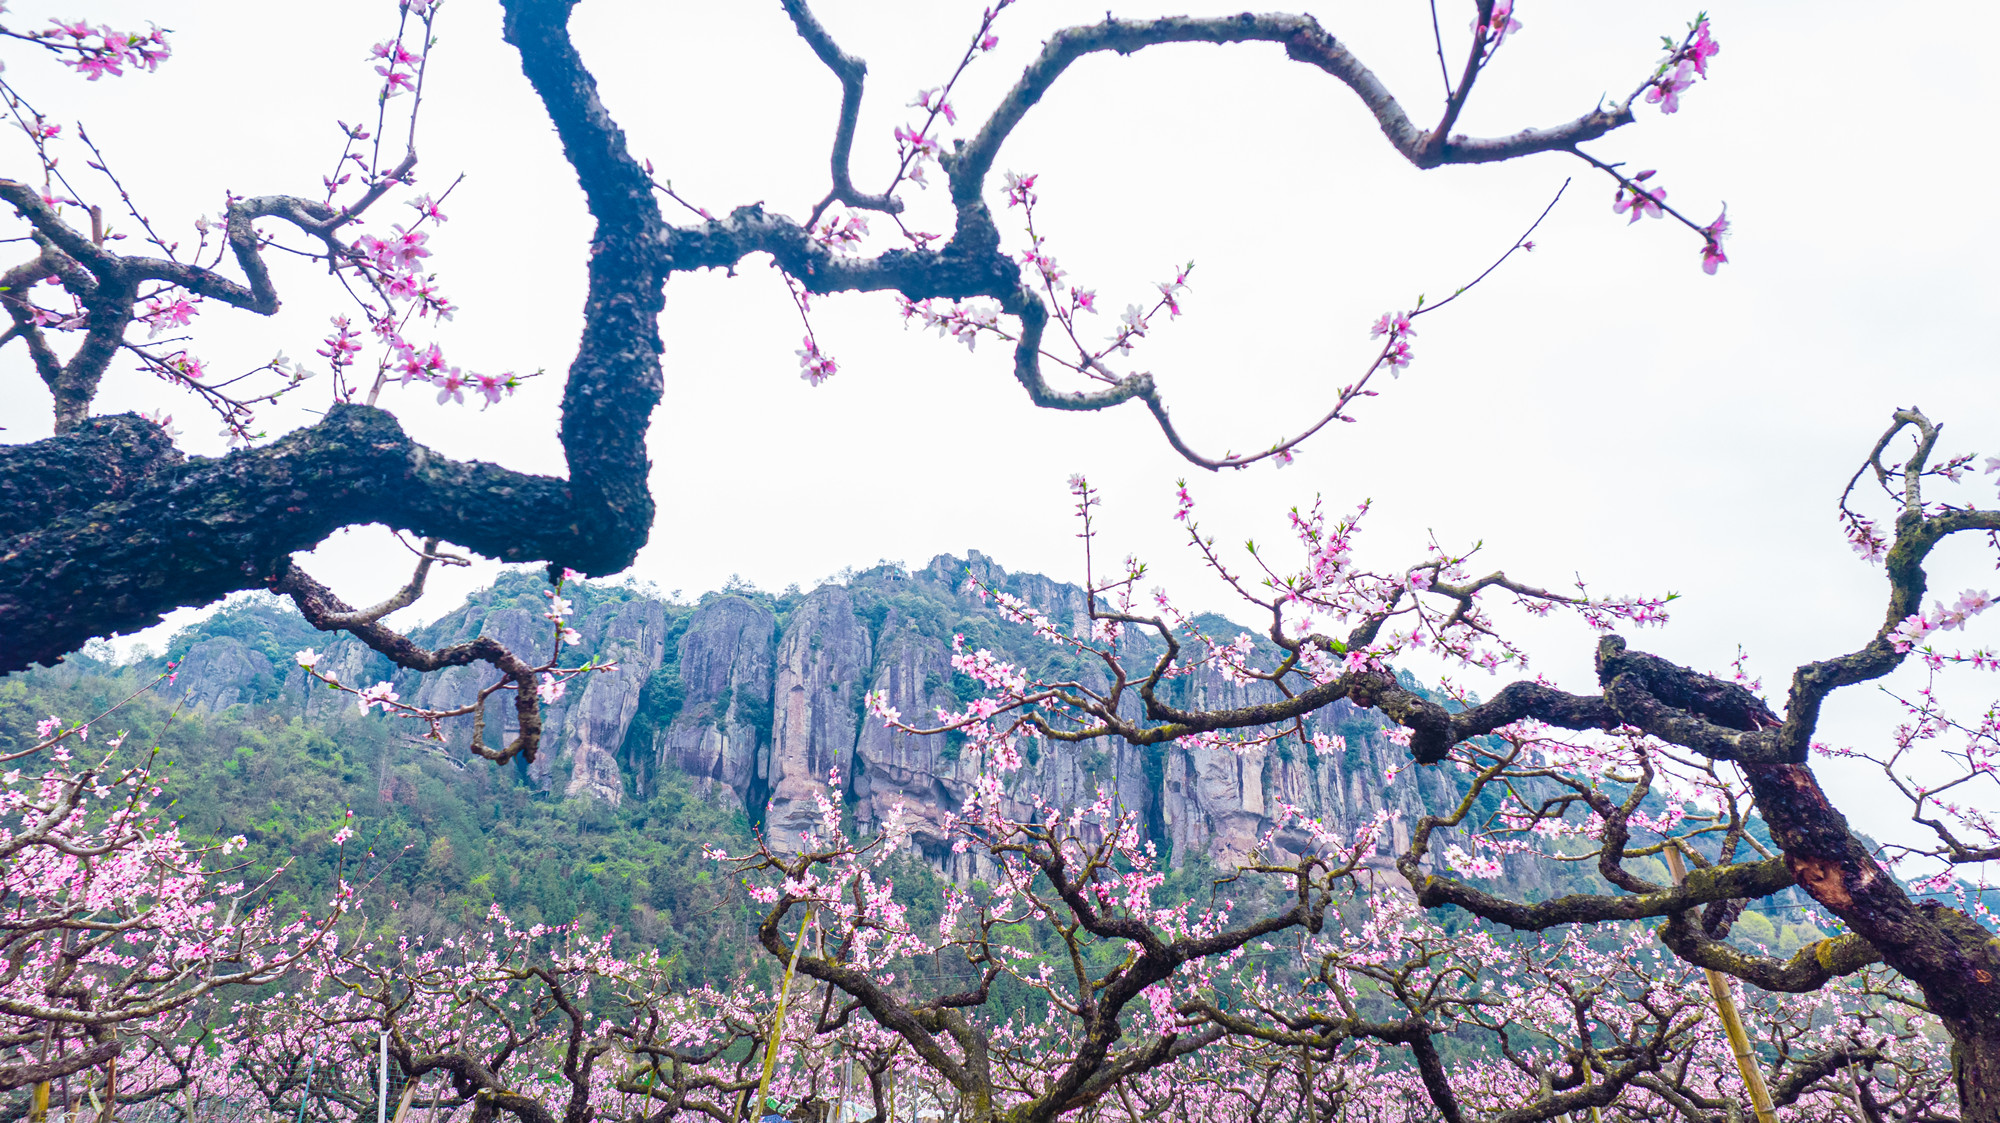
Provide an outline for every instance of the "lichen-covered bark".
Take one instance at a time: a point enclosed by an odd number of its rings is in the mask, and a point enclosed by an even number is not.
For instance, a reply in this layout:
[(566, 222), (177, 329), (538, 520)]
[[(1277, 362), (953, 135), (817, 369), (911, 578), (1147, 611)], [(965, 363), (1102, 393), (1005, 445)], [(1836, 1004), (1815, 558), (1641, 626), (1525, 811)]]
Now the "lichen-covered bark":
[(1537, 931), (1568, 924), (1591, 924), (1669, 916), (1712, 902), (1767, 896), (1791, 886), (1793, 877), (1780, 860), (1730, 865), (1693, 871), (1685, 884), (1653, 892), (1614, 896), (1575, 893), (1530, 904), (1481, 890), (1455, 879), (1421, 873), (1417, 855), (1404, 854), (1399, 862), (1403, 873), (1412, 879), (1420, 903), (1429, 909), (1453, 904), (1484, 918), (1520, 930)]
[(186, 459), (161, 428), (128, 414), (88, 419), (83, 425), (58, 438), (0, 450), (0, 540), (22, 535), (67, 512), (101, 503), (123, 501), (158, 478), (162, 472), (180, 467)]
[[(566, 482), (442, 457), (409, 439), (389, 414), (367, 406), (336, 406), (319, 425), (290, 434), (271, 445), (218, 458), (186, 457), (162, 449), (158, 428), (130, 415), (96, 420), (72, 433), (0, 452), (0, 485), (41, 503), (47, 520), (23, 526), (0, 542), (0, 671), (53, 661), (91, 637), (147, 626), (173, 606), (210, 602), (238, 589), (262, 587), (279, 574), (291, 552), (310, 548), (341, 527), (377, 521), (457, 543), (514, 562), (555, 557), (580, 569), (621, 569), (644, 533), (621, 540), (572, 501)], [(75, 484), (48, 481), (42, 466), (76, 463), (94, 456), (103, 458)], [(110, 481), (109, 498), (91, 505), (58, 506), (92, 480)]]
[(1853, 933), (1822, 939), (1800, 949), (1787, 960), (1747, 952), (1725, 942), (1706, 937), (1684, 912), (1672, 914), (1660, 929), (1661, 941), (1683, 960), (1742, 979), (1764, 990), (1799, 993), (1816, 990), (1832, 979), (1881, 962), (1881, 953), (1868, 941)]
[(627, 565), (650, 531), (654, 507), (648, 488), (644, 435), (663, 392), (657, 319), (663, 307), (665, 271), (657, 253), (665, 228), (648, 175), (628, 151), (624, 135), (597, 96), (596, 83), (568, 38), (567, 21), (574, 0), (512, 0), (505, 4), (504, 37), (520, 51), (523, 69), (548, 111), (598, 225), (592, 241), (582, 338), (564, 390), (561, 437), (570, 465), (571, 501), (617, 537), (618, 569)]
[(1964, 1119), (1970, 1123), (2000, 1122), (2000, 940), (1962, 911), (1931, 902), (1915, 902), (1848, 827), (1845, 817), (1830, 803), (1810, 769), (1802, 765), (1749, 765), (1744, 770), (1772, 836), (1799, 885), (1875, 949), (1883, 961), (1916, 984), (1953, 1037), (1955, 1071)]
[[(289, 554), (311, 548), (340, 527), (378, 522), (509, 561), (543, 561), (597, 575), (624, 569), (648, 537), (653, 516), (643, 439), (661, 391), (656, 317), (662, 305), (661, 220), (646, 178), (603, 108), (565, 33), (568, 3), (518, 0), (507, 4), (507, 32), (561, 137), (597, 222), (582, 337), (565, 393), (562, 433), (571, 473), (567, 481), (444, 457), (410, 440), (389, 414), (369, 407), (337, 404), (321, 422), (263, 447), (216, 458), (179, 457), (157, 428), (133, 417), (66, 421), (55, 438), (0, 450), (0, 490), (22, 502), (0, 517), (0, 673), (58, 659), (92, 637), (149, 626), (171, 609), (266, 585), (283, 573)], [(33, 198), (6, 198), (49, 232), (50, 250), (84, 270), (124, 280), (161, 273), (166, 263), (115, 257), (66, 229)], [(254, 250), (243, 249), (250, 288), (197, 272), (175, 279), (253, 310), (277, 310)], [(313, 223), (326, 217), (273, 197), (240, 203), (245, 231), (252, 211)]]

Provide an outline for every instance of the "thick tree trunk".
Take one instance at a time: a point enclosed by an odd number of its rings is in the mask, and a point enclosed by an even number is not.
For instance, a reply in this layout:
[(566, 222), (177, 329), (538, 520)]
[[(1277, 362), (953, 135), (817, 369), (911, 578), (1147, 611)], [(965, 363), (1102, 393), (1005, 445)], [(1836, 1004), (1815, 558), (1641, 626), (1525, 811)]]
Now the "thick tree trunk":
[(555, 560), (596, 574), (622, 569), (647, 538), (651, 508), (631, 512), (630, 518), (576, 502), (568, 481), (444, 458), (408, 438), (390, 413), (364, 406), (336, 404), (321, 422), (264, 446), (217, 458), (183, 457), (157, 426), (130, 415), (91, 419), (70, 433), (22, 446), (0, 447), (0, 580), (0, 674), (55, 660), (90, 638), (152, 625), (173, 607), (208, 604), (236, 590), (262, 587), (283, 571), (291, 552), (310, 549), (342, 526), (379, 522), (509, 561)]
[[(561, 432), (570, 475), (565, 479), (514, 472), (480, 461), (454, 461), (412, 441), (385, 410), (336, 404), (323, 421), (266, 445), (217, 458), (184, 457), (154, 424), (132, 417), (85, 417), (96, 375), (65, 375), (75, 400), (58, 399), (58, 435), (29, 445), (0, 446), (0, 674), (55, 661), (90, 638), (151, 626), (173, 607), (208, 604), (235, 590), (260, 588), (284, 572), (290, 554), (311, 548), (342, 527), (377, 522), (510, 562), (541, 561), (600, 577), (624, 569), (648, 538), (655, 508), (647, 488), (646, 432), (662, 389), (657, 318), (663, 306), (665, 228), (647, 175), (597, 98), (595, 85), (567, 37), (570, 0), (508, 0), (505, 29), (554, 124), (595, 220), (582, 337), (565, 384)], [(69, 367), (102, 372), (87, 360), (91, 347), (113, 347), (130, 314), (132, 262), (106, 253), (72, 231), (67, 246), (98, 270), (90, 337)], [(217, 276), (208, 289), (235, 293), (230, 302), (270, 315), (278, 305)], [(7, 201), (30, 212), (41, 205), (32, 191), (14, 184)], [(273, 196), (305, 223), (314, 205)], [(262, 268), (253, 252), (243, 263), (254, 282)]]
[(1954, 1068), (1964, 1123), (2000, 1123), (2000, 938), (1962, 911), (1933, 902), (1913, 900), (1849, 828), (1844, 817), (1831, 804), (1808, 765), (1745, 764), (1756, 802), (1798, 885), (1882, 953), (1883, 961), (1915, 984), (1954, 1040)]
[(2000, 1123), (2000, 1011), (1989, 1010), (1974, 1024), (1946, 1020), (1947, 1029), (1953, 1034), (1953, 1076), (1961, 1102), (1962, 1123)]

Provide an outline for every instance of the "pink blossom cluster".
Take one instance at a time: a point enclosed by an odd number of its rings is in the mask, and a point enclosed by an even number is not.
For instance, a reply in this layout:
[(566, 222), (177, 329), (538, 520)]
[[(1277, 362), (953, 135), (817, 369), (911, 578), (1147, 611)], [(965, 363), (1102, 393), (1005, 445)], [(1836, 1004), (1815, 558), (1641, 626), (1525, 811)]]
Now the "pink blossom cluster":
[(407, 386), (412, 380), (438, 386), (437, 403), (442, 404), (448, 401), (465, 404), (465, 391), (472, 390), (490, 406), (515, 392), (521, 384), (521, 377), (511, 372), (493, 374), (468, 371), (447, 362), (439, 346), (433, 343), (422, 348), (392, 335), (391, 358), (385, 360), (385, 370), (399, 376), (399, 384)]
[(800, 377), (816, 388), (837, 373), (837, 364), (831, 357), (822, 353), (816, 341), (810, 334), (803, 338), (803, 347), (795, 353), (799, 356), (801, 371)]
[(136, 310), (135, 317), (148, 326), (148, 338), (154, 338), (162, 331), (189, 326), (194, 316), (198, 314), (199, 297), (193, 302), (178, 297), (160, 296), (147, 301)]
[(1637, 173), (1628, 180), (1621, 180), (1618, 190), (1614, 193), (1613, 213), (1630, 215), (1629, 222), (1636, 223), (1642, 217), (1661, 218), (1664, 213), (1662, 207), (1668, 191), (1663, 187), (1646, 188), (1643, 183), (1657, 173), (1652, 168)]
[[(1300, 556), (1298, 567), (1284, 573), (1270, 567), (1260, 552), (1251, 555), (1271, 600), (1267, 602), (1295, 634), (1372, 621), (1373, 638), (1362, 644), (1339, 644), (1330, 652), (1316, 646), (1300, 653), (1301, 666), (1320, 679), (1385, 666), (1402, 652), (1430, 651), (1460, 663), (1493, 672), (1503, 665), (1525, 666), (1524, 653), (1503, 638), (1481, 604), (1489, 592), (1509, 593), (1517, 607), (1537, 616), (1565, 607), (1600, 631), (1622, 622), (1639, 626), (1664, 623), (1666, 597), (1594, 597), (1580, 583), (1574, 596), (1517, 584), (1499, 575), (1475, 580), (1467, 566), (1471, 553), (1453, 555), (1432, 542), (1425, 561), (1381, 574), (1353, 566), (1354, 537), (1367, 506), (1331, 526), (1317, 501), (1309, 510), (1291, 512), (1292, 531)], [(1204, 562), (1228, 583), (1242, 586), (1186, 514), (1192, 501), (1181, 499), (1182, 520), (1189, 523), (1190, 542), (1202, 553)]]
[(1385, 313), (1371, 326), (1370, 338), (1388, 337), (1378, 364), (1386, 364), (1393, 377), (1399, 377), (1402, 370), (1406, 369), (1414, 357), (1407, 341), (1416, 334), (1411, 326), (1410, 316), (1402, 312)]
[(370, 50), (370, 59), (378, 60), (373, 71), (383, 79), (380, 97), (385, 100), (406, 92), (416, 93), (417, 82), (424, 56), (410, 52), (399, 39), (377, 42)]
[(360, 333), (354, 329), (348, 317), (344, 315), (335, 315), (329, 319), (335, 331), (323, 339), (321, 347), (315, 352), (328, 360), (337, 378), (346, 368), (354, 364), (357, 356), (363, 348)]
[(983, 11), (981, 22), (967, 50), (949, 79), (941, 86), (918, 90), (908, 106), (923, 111), (924, 119), (920, 123), (894, 126), (899, 162), (890, 190), (906, 178), (923, 187), (928, 187), (927, 166), (937, 164), (943, 155), (941, 137), (934, 130), (940, 117), (948, 125), (956, 125), (956, 111), (949, 101), (956, 84), (974, 59), (997, 48), (999, 39), (992, 29), (1000, 13), (1016, 0), (1001, 0), (998, 4)]
[(922, 328), (938, 330), (940, 338), (948, 337), (962, 343), (971, 351), (975, 351), (980, 334), (990, 334), (1010, 342), (1014, 337), (1000, 327), (999, 310), (979, 301), (949, 301), (937, 298), (911, 302), (906, 297), (902, 302), (902, 315), (906, 322), (914, 321)]
[(1708, 60), (1720, 51), (1720, 44), (1712, 37), (1709, 20), (1705, 16), (1697, 20), (1687, 39), (1671, 51), (1652, 80), (1646, 95), (1646, 102), (1660, 106), (1663, 113), (1671, 114), (1679, 110), (1679, 95), (1692, 86), (1696, 77), (1708, 78)]
[(1904, 715), (1885, 752), (1871, 744), (1859, 749), (1817, 744), (1813, 747), (1823, 755), (1871, 762), (1880, 770), (1889, 788), (1909, 803), (1911, 821), (1924, 828), (1923, 842), (1908, 840), (1882, 846), (1881, 856), (1899, 870), (1930, 869), (1915, 886), (1917, 892), (1939, 892), (1958, 883), (1961, 870), (1978, 870), (1981, 857), (2000, 850), (2000, 818), (1992, 810), (1992, 793), (2000, 788), (2000, 701), (1972, 715), (1957, 716), (1940, 696), (1939, 675), (1954, 668), (2000, 669), (2000, 657), (1989, 650), (1942, 652), (1925, 643), (1933, 632), (1960, 629), (1991, 605), (1985, 591), (1967, 590), (1951, 606), (1935, 602), (1930, 613), (1908, 616), (1885, 636), (1896, 651), (1918, 651), (1926, 678), (1915, 691), (1888, 691)]
[[(385, 349), (372, 388), (353, 383), (361, 347), (358, 319), (340, 315), (319, 350), (332, 366), (334, 400), (373, 402), (385, 383), (400, 373), (405, 384), (416, 378), (438, 386), (438, 400), (464, 402), (470, 390), (492, 404), (519, 385), (515, 374), (481, 375), (452, 367), (432, 348), (419, 348), (403, 338), (404, 322), (412, 315), (446, 321), (456, 310), (423, 267), (432, 253), (425, 224), (446, 222), (442, 195), (422, 194), (406, 201), (417, 213), (414, 223), (393, 225), (389, 233), (329, 236), (344, 226), (362, 227), (367, 210), (408, 181), (415, 152), (406, 152), (400, 165), (384, 150), (385, 136), (398, 125), (389, 118), (389, 100), (404, 92), (419, 92), (430, 45), (434, 3), (401, 2), (397, 34), (374, 44), (366, 54), (382, 82), (375, 121), (368, 124), (339, 123), (343, 146), (332, 172), (324, 176), (329, 223), (317, 234), (325, 248), (296, 250), (307, 258), (324, 261), (343, 281)], [(242, 374), (223, 377), (189, 349), (156, 350), (128, 340), (123, 343), (145, 369), (202, 398), (224, 421), (223, 433), (233, 445), (254, 439), (257, 407), (301, 386), (309, 372), (281, 358)], [(56, 21), (52, 30), (13, 36), (35, 41), (94, 78), (132, 67), (152, 69), (169, 54), (164, 31), (120, 32), (79, 21)], [(193, 327), (202, 298), (171, 284), (138, 294), (132, 319), (147, 326), (148, 340)], [(192, 257), (163, 237), (133, 203), (93, 146), (89, 166), (107, 176), (144, 238), (179, 267), (197, 267), (218, 228), (211, 215), (198, 216), (193, 224), (201, 240)], [(49, 205), (82, 205), (59, 170), (50, 143), (63, 135), (60, 127), (27, 110), (20, 122), (36, 146), (49, 181), (44, 194)], [(34, 308), (36, 325), (74, 331), (90, 321), (80, 306), (72, 316)], [(91, 207), (91, 236), (101, 243), (127, 236), (109, 228), (103, 208)], [(409, 143), (414, 145), (417, 98), (409, 99)], [(254, 375), (278, 376), (252, 390), (238, 388)], [(231, 194), (221, 218), (227, 225), (241, 200)], [(358, 178), (358, 193), (344, 202), (335, 196)], [(268, 229), (254, 233), (270, 244), (280, 244)]]
[(1935, 601), (1931, 612), (1910, 614), (1889, 631), (1886, 637), (1897, 652), (1905, 653), (1924, 644), (1931, 633), (1941, 630), (1949, 631), (1962, 628), (1969, 619), (1983, 612), (1993, 604), (1993, 598), (1984, 590), (1966, 590), (1951, 607)]
[(1844, 534), (1854, 552), (1868, 562), (1879, 562), (1886, 554), (1889, 543), (1872, 520), (1844, 509), (1840, 513)]
[(172, 55), (166, 31), (154, 25), (146, 33), (119, 31), (107, 26), (92, 27), (87, 21), (51, 19), (52, 28), (27, 35), (62, 56), (62, 63), (75, 69), (92, 82), (104, 76), (123, 76), (125, 66), (151, 72)]
[(910, 107), (922, 109), (934, 115), (942, 115), (948, 124), (956, 125), (956, 114), (954, 109), (945, 99), (946, 90), (936, 87), (919, 91), (908, 105)]
[[(1650, 168), (1628, 176), (1619, 170), (1620, 165), (1602, 161), (1578, 151), (1578, 155), (1616, 180), (1613, 202), (1614, 214), (1629, 215), (1628, 225), (1644, 217), (1661, 218), (1669, 215), (1701, 236), (1701, 260), (1703, 271), (1710, 276), (1730, 260), (1721, 246), (1730, 228), (1726, 205), (1714, 220), (1703, 226), (1666, 204), (1667, 189), (1646, 184), (1657, 172)], [(1650, 77), (1626, 100), (1627, 109), (1643, 92), (1646, 102), (1659, 105), (1664, 113), (1678, 112), (1681, 95), (1698, 79), (1708, 77), (1708, 62), (1720, 49), (1705, 14), (1698, 17), (1683, 40), (1665, 39), (1667, 54)], [(1533, 243), (1524, 243), (1521, 248), (1532, 249)]]
[(429, 234), (415, 230), (405, 230), (400, 224), (391, 228), (396, 232), (393, 237), (385, 239), (370, 235), (362, 235), (353, 247), (359, 257), (386, 275), (399, 275), (414, 272), (422, 259), (430, 256), (430, 251), (425, 246)]
[(836, 251), (850, 251), (865, 240), (869, 232), (868, 217), (863, 213), (849, 210), (830, 215), (814, 228), (812, 235), (814, 241)]
[(1033, 190), (1039, 174), (1032, 173), (1022, 176), (1010, 170), (1003, 174), (1005, 193), (1009, 207), (1022, 206), (1031, 209), (1040, 198)]
[(907, 128), (899, 124), (894, 131), (900, 160), (906, 169), (905, 176), (921, 188), (928, 186), (927, 167), (936, 164), (944, 153), (938, 137), (919, 127)]
[(1729, 224), (1726, 205), (1722, 212), (1708, 225), (1702, 228), (1704, 243), (1701, 251), (1703, 270), (1710, 275), (1714, 275), (1721, 264), (1727, 263), (1728, 259), (1721, 247), (1722, 239), (1727, 235)]
[[(457, 309), (436, 285), (436, 276), (422, 271), (421, 260), (431, 256), (427, 231), (394, 224), (392, 236), (385, 238), (370, 234), (359, 236), (351, 250), (351, 260), (390, 307), (407, 302), (416, 316), (442, 321), (452, 319)], [(410, 202), (420, 213), (419, 223), (427, 219), (446, 220), (436, 203), (424, 196)], [(386, 315), (376, 318), (377, 332), (397, 343), (395, 321)]]
[[(1514, 0), (1495, 0), (1486, 28), (1491, 37), (1488, 46), (1489, 52), (1498, 48), (1507, 36), (1521, 29), (1523, 25), (1514, 15)], [(1479, 28), (1479, 23), (1475, 21), (1474, 26), (1475, 30)]]
[[(264, 985), (282, 976), (321, 942), (350, 900), (338, 897), (328, 918), (278, 914), (266, 901), (271, 880), (246, 888), (242, 864), (227, 860), (249, 844), (242, 834), (207, 843), (191, 840), (153, 805), (162, 791), (148, 756), (128, 760), (123, 731), (86, 752), (92, 723), (107, 720), (116, 707), (89, 722), (65, 722), (53, 715), (36, 723), (36, 742), (3, 755), (10, 768), (0, 779), (0, 935), (9, 949), (9, 968), (0, 984), (0, 1031), (51, 1044), (51, 1056), (99, 1034), (127, 1033), (139, 1042), (167, 1039), (184, 1030), (194, 1004), (227, 988)], [(143, 1092), (151, 1075), (143, 1047), (132, 1050), (129, 1090)]]

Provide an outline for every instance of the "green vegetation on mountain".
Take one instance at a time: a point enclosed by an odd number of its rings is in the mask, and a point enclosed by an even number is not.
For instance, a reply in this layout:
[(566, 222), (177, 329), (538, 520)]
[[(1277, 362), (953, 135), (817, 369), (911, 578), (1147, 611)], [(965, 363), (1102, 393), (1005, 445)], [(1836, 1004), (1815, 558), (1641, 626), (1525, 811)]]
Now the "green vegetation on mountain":
[[(591, 933), (613, 929), (621, 946), (656, 948), (676, 957), (686, 981), (722, 983), (744, 969), (769, 970), (752, 937), (759, 911), (724, 865), (702, 856), (705, 845), (740, 853), (753, 849), (754, 818), (728, 788), (689, 778), (654, 752), (660, 736), (684, 710), (680, 643), (699, 607), (721, 596), (747, 599), (775, 616), (779, 635), (806, 597), (795, 588), (774, 595), (734, 581), (691, 606), (630, 585), (591, 582), (565, 591), (577, 601), (579, 620), (641, 596), (662, 604), (665, 623), (661, 661), (645, 674), (619, 756), (627, 774), (625, 798), (617, 807), (586, 797), (563, 799), (565, 763), (545, 782), (416, 741), (410, 722), (357, 712), (348, 698), (319, 694), (311, 707), (292, 653), (328, 642), (283, 605), (256, 597), (233, 603), (172, 639), (165, 657), (179, 660), (210, 640), (243, 646), (272, 664), (217, 713), (177, 703), (179, 687), (154, 689), (93, 727), (92, 747), (129, 730), (119, 763), (141, 764), (158, 745), (155, 767), (165, 790), (157, 806), (197, 841), (246, 836), (249, 880), (273, 877), (267, 892), (284, 906), (323, 907), (340, 878), (363, 884), (370, 924), (437, 936), (475, 924), (495, 905), (521, 923), (578, 924)], [(1081, 677), (1087, 670), (1077, 652), (1033, 638), (1031, 630), (980, 610), (948, 582), (887, 565), (841, 576), (875, 647), (897, 628), (948, 645), (957, 634), (1048, 677)], [(148, 655), (119, 666), (101, 648), (54, 668), (0, 678), (0, 751), (26, 747), (41, 717), (87, 720), (146, 685), (165, 663)], [(458, 611), (416, 632), (423, 643), (470, 636), (497, 610), (524, 610), (539, 619), (547, 586), (536, 574), (509, 573)], [(1786, 950), (1822, 935), (1789, 898), (1768, 902), (1739, 922), (1734, 938)], [(940, 880), (917, 856), (893, 863), (899, 895), (925, 924), (941, 909)], [(1592, 869), (1553, 862), (1528, 896), (1603, 889)], [(1341, 767), (1350, 776), (1363, 766), (1362, 747), (1380, 729), (1353, 713), (1326, 728), (1348, 738)], [(1202, 854), (1182, 855), (1167, 892), (1176, 899), (1206, 894), (1212, 871)], [(735, 698), (735, 717), (768, 742), (773, 717), (770, 698)], [(941, 686), (960, 705), (978, 696), (978, 685), (960, 673)], [(1147, 760), (1147, 789), (1164, 791), (1164, 749)], [(342, 853), (329, 842), (351, 811), (358, 836)], [(1107, 754), (1088, 749), (1083, 770), (1109, 781)], [(1223, 639), (1241, 627), (1214, 616), (1201, 625)], [(1146, 809), (1151, 832), (1165, 840), (1158, 804)], [(957, 744), (945, 744), (939, 759), (955, 759)], [(1635, 871), (1663, 881), (1664, 869)], [(1287, 744), (1285, 755), (1314, 750)]]
[[(625, 942), (677, 953), (689, 980), (722, 982), (758, 960), (747, 935), (757, 911), (723, 867), (700, 856), (705, 844), (741, 852), (752, 845), (745, 814), (696, 797), (685, 777), (661, 775), (650, 798), (613, 809), (583, 799), (559, 802), (523, 783), (514, 770), (478, 763), (462, 769), (433, 754), (413, 751), (396, 725), (346, 708), (308, 721), (284, 703), (239, 704), (216, 716), (176, 708), (149, 694), (93, 726), (92, 747), (121, 730), (129, 734), (115, 762), (141, 765), (157, 744), (156, 770), (165, 791), (155, 805), (193, 840), (214, 841), (239, 833), (248, 838), (246, 881), (277, 875), (268, 893), (284, 906), (324, 907), (340, 877), (362, 884), (370, 921), (410, 932), (442, 933), (473, 924), (496, 904), (520, 923), (580, 924), (589, 932), (615, 927)], [(100, 713), (153, 677), (149, 672), (74, 657), (62, 668), (0, 679), (0, 751), (31, 745), (35, 721), (52, 713), (78, 719)], [(357, 836), (342, 853), (329, 841), (351, 810)]]

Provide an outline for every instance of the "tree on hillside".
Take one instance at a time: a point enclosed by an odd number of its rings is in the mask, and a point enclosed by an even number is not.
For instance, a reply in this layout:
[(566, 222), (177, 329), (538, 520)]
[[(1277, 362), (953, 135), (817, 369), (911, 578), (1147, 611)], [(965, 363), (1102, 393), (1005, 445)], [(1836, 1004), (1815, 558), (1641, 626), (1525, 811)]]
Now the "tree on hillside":
[[(1660, 939), (1683, 960), (1771, 991), (1810, 993), (1880, 962), (1915, 986), (1899, 1000), (1936, 1015), (1953, 1040), (1953, 1073), (1966, 1119), (2000, 1119), (2000, 939), (1982, 896), (1969, 898), (1954, 874), (2000, 859), (2000, 826), (1992, 812), (2000, 750), (2000, 704), (1958, 717), (1936, 681), (1945, 671), (1996, 667), (1990, 648), (1948, 649), (1941, 641), (1993, 604), (1977, 589), (1924, 606), (1933, 554), (1954, 536), (1976, 535), (2000, 548), (2000, 515), (1965, 496), (1975, 456), (1939, 453), (1940, 426), (1917, 409), (1898, 409), (1838, 500), (1855, 551), (1883, 567), (1888, 597), (1883, 622), (1854, 649), (1795, 669), (1783, 716), (1770, 709), (1742, 676), (1708, 675), (1632, 649), (1612, 628), (1661, 623), (1666, 600), (1555, 592), (1471, 567), (1472, 556), (1435, 547), (1410, 564), (1369, 569), (1356, 555), (1362, 512), (1330, 522), (1320, 509), (1292, 512), (1298, 567), (1288, 570), (1252, 543), (1247, 574), (1238, 572), (1200, 531), (1185, 484), (1179, 516), (1213, 572), (1265, 616), (1276, 663), (1254, 666), (1248, 634), (1233, 643), (1202, 634), (1159, 592), (1150, 606), (1136, 603), (1140, 564), (1088, 584), (1090, 632), (1074, 636), (1015, 598), (993, 591), (1009, 613), (1102, 664), (1108, 689), (1073, 681), (1036, 681), (983, 652), (958, 652), (953, 662), (994, 694), (938, 726), (880, 715), (914, 734), (960, 730), (1004, 761), (1021, 735), (1073, 742), (1111, 735), (1137, 745), (1177, 742), (1227, 746), (1294, 738), (1305, 751), (1331, 749), (1301, 719), (1340, 699), (1387, 715), (1419, 765), (1452, 764), (1472, 779), (1453, 812), (1419, 819), (1396, 865), (1423, 906), (1459, 909), (1519, 931), (1660, 919)], [(1572, 694), (1523, 676), (1482, 701), (1460, 685), (1446, 705), (1410, 687), (1395, 663), (1421, 652), (1494, 673), (1525, 662), (1490, 611), (1496, 601), (1539, 615), (1572, 610), (1597, 630), (1598, 694)], [(1931, 842), (1882, 850), (1857, 835), (1826, 794), (1811, 766), (1814, 753), (1873, 760)], [(1817, 740), (1823, 705), (1837, 689), (1880, 680), (1915, 656), (1930, 682), (1903, 703), (1908, 721), (1881, 750), (1830, 747)], [(1723, 941), (1747, 905), (1796, 886), (1848, 927), (1785, 958), (1747, 952)], [(1506, 853), (1546, 853), (1562, 861), (1589, 861), (1613, 892), (1521, 901), (1479, 885), (1500, 875)], [(1164, 686), (1202, 664), (1273, 689), (1274, 700), (1221, 711), (1177, 706)], [(1128, 628), (1147, 634), (1161, 654), (1138, 662), (1120, 642)], [(1072, 481), (1087, 543), (1096, 495), (1081, 479)], [(1929, 862), (1928, 875), (1908, 888), (1893, 872), (1899, 858)], [(1871, 515), (1864, 481), (1878, 486), (1889, 515)], [(1471, 831), (1471, 851), (1442, 839), (1453, 827)], [(1695, 865), (1685, 876), (1658, 877), (1683, 861)]]
[[(138, 765), (118, 763), (124, 733), (111, 734), (104, 714), (91, 722), (42, 721), (33, 742), (0, 756), (0, 939), (0, 1091), (34, 1088), (0, 1116), (44, 1118), (56, 1089), (65, 1108), (89, 1098), (110, 1119), (118, 1105), (142, 1103), (186, 1089), (203, 1051), (202, 1020), (215, 996), (269, 984), (306, 964), (340, 919), (353, 891), (343, 880), (319, 917), (280, 909), (261, 897), (273, 878), (249, 885), (241, 862), (228, 857), (246, 846), (241, 834), (212, 847), (192, 844), (153, 806), (160, 794), (156, 750)], [(89, 743), (91, 723), (102, 731), (95, 747)]]

